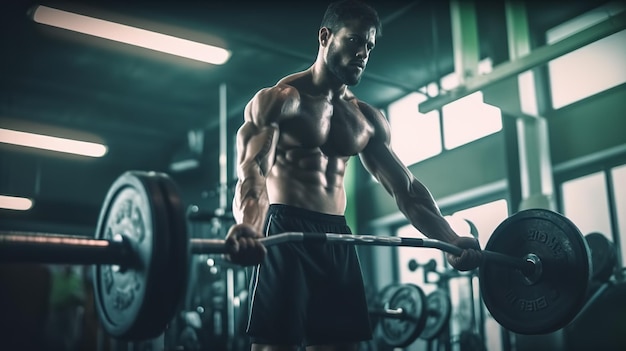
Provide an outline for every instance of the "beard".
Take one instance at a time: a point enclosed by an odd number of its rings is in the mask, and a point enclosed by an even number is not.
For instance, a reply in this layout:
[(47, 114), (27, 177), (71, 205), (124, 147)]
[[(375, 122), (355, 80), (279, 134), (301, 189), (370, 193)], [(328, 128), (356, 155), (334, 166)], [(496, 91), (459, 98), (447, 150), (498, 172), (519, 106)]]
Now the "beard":
[(353, 86), (357, 85), (360, 81), (362, 71), (355, 70), (354, 68), (348, 66), (348, 67), (342, 64), (342, 55), (338, 51), (334, 43), (331, 42), (328, 51), (327, 65), (330, 72), (342, 83), (349, 86)]

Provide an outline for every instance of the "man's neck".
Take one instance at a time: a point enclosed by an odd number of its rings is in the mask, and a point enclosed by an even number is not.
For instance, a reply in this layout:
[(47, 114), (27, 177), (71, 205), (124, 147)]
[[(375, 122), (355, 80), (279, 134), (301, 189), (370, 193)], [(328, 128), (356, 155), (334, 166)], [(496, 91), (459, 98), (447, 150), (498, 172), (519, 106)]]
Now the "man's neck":
[(320, 91), (321, 94), (329, 94), (331, 98), (334, 97), (342, 97), (346, 92), (347, 86), (338, 80), (329, 70), (323, 61), (319, 57), (309, 69), (312, 76), (312, 83), (315, 89)]

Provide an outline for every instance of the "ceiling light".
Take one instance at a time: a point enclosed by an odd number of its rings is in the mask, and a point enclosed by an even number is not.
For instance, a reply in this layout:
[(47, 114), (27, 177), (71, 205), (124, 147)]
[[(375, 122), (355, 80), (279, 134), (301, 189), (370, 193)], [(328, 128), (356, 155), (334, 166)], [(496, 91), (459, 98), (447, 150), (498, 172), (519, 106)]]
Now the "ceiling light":
[(17, 210), (21, 210), (23, 211), (28, 210), (32, 207), (33, 203), (31, 199), (19, 197), (12, 196), (0, 195), (0, 208), (4, 209)]
[(107, 147), (101, 144), (75, 140), (24, 132), (0, 128), (0, 142), (22, 146), (30, 147), (54, 151), (74, 154), (92, 157), (103, 157), (107, 152)]
[(36, 7), (32, 17), (35, 22), (70, 30), (115, 41), (142, 47), (212, 64), (219, 65), (223, 64), (230, 58), (231, 54), (228, 50), (218, 47), (189, 40), (108, 21), (64, 11), (40, 5)]
[(170, 164), (170, 170), (174, 172), (181, 172), (193, 169), (198, 168), (199, 164), (199, 161), (195, 159), (183, 159), (181, 160), (175, 161)]

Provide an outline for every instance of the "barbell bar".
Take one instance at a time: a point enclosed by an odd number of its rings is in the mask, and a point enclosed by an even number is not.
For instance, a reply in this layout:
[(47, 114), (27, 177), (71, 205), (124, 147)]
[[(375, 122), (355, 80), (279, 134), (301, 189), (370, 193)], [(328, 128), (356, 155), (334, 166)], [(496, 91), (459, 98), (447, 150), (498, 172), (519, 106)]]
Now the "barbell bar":
[[(71, 264), (110, 264), (123, 266), (132, 265), (133, 261), (132, 250), (122, 234), (115, 234), (115, 239), (111, 240), (84, 238), (59, 234), (49, 234), (32, 232), (0, 231), (2, 247), (0, 247), (0, 260), (5, 263), (10, 262), (29, 262)], [(457, 255), (462, 253), (463, 249), (441, 241), (430, 239), (348, 234), (301, 232), (286, 232), (258, 239), (264, 246), (268, 247), (288, 243), (316, 243), (345, 244), (369, 246), (396, 246), (434, 248)], [(485, 259), (511, 266), (529, 274), (534, 274), (538, 262), (527, 259), (512, 257), (494, 252), (482, 250), (482, 254)], [(190, 243), (191, 254), (225, 254), (229, 252), (225, 240), (215, 239), (191, 238)]]
[[(79, 264), (94, 265), (94, 289), (98, 312), (106, 331), (114, 337), (136, 340), (150, 338), (160, 334), (173, 316), (186, 287), (188, 254), (212, 254), (229, 253), (225, 240), (215, 239), (188, 238), (185, 214), (176, 184), (165, 173), (130, 171), (121, 175), (109, 189), (100, 214), (94, 239), (66, 235), (18, 232), (0, 232), (0, 262), (34, 262), (54, 264)], [(548, 333), (566, 325), (582, 306), (589, 281), (589, 251), (578, 229), (566, 218), (550, 210), (536, 209), (521, 211), (506, 219), (494, 232), (482, 253), (483, 259), (479, 271), (485, 304), (497, 321), (512, 331), (528, 334)], [(431, 239), (326, 233), (288, 232), (259, 239), (266, 247), (288, 243), (426, 247), (459, 255), (463, 250), (451, 244)], [(529, 323), (539, 317), (543, 319), (541, 323)], [(156, 317), (153, 308), (161, 311)]]

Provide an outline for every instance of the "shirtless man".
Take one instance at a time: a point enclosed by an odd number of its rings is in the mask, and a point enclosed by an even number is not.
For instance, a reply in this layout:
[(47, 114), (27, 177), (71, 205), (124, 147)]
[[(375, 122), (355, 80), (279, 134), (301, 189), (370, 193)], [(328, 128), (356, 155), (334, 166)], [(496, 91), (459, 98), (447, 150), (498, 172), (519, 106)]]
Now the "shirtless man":
[(357, 99), (348, 87), (359, 82), (381, 29), (375, 9), (354, 0), (346, 0), (328, 6), (318, 33), (319, 48), (317, 58), (309, 69), (284, 77), (275, 86), (260, 90), (247, 105), (244, 114), (244, 122), (237, 133), (238, 165), (238, 182), (232, 208), (238, 223), (230, 228), (226, 241), (231, 248), (228, 259), (243, 265), (256, 265), (251, 283), (251, 301), (248, 328), (253, 350), (295, 350), (305, 344), (308, 350), (356, 350), (360, 341), (371, 339), (371, 333), (361, 271), (355, 247), (351, 245), (299, 244), (283, 244), (265, 248), (256, 238), (288, 231), (350, 233), (344, 217), (346, 197), (343, 181), (346, 165), (351, 156), (358, 155), (365, 167), (395, 199), (399, 209), (416, 228), (429, 237), (454, 244), (465, 249), (461, 256), (448, 256), (448, 261), (459, 270), (474, 269), (480, 261), (480, 249), (475, 238), (458, 236), (442, 216), (430, 193), (398, 159), (390, 147), (390, 135), (388, 122), (379, 110)]

